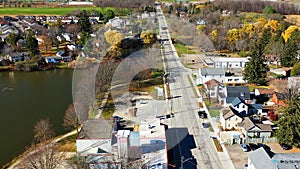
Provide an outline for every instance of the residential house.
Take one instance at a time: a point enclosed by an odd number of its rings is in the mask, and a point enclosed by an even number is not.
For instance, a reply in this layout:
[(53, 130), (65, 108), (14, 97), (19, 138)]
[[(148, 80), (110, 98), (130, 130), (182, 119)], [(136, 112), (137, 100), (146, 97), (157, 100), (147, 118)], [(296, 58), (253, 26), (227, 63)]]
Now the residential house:
[(262, 147), (248, 154), (248, 162), (247, 169), (298, 169), (300, 166), (300, 153), (279, 153), (271, 154), (269, 153)]
[(247, 169), (278, 169), (274, 163), (271, 159), (270, 157), (264, 149), (262, 147), (254, 151), (249, 153), (248, 156), (248, 164)]
[(265, 57), (266, 62), (264, 62), (268, 65), (280, 65), (280, 56), (270, 54), (266, 54)]
[(219, 89), (218, 96), (218, 100), (222, 107), (226, 107), (232, 104), (232, 101), (237, 97), (241, 98), (241, 99), (245, 100), (245, 103), (249, 104), (251, 100), (250, 95), (249, 87), (247, 86), (226, 86), (224, 87), (220, 87)]
[(280, 106), (287, 106), (286, 101), (286, 95), (278, 92), (274, 92), (272, 96), (272, 102), (276, 103), (275, 104), (275, 105)]
[(227, 70), (224, 68), (200, 68), (198, 74), (197, 74), (198, 76), (196, 82), (199, 84), (203, 84), (208, 81), (212, 79), (214, 79), (222, 83), (230, 85), (230, 84), (234, 85), (237, 84), (241, 84), (245, 83), (245, 81), (241, 73), (242, 71), (242, 69), (238, 70), (239, 69), (231, 70)]
[(62, 60), (62, 58), (57, 56), (52, 56), (48, 57), (43, 57), (45, 58), (45, 62), (49, 64), (50, 63), (55, 63), (53, 64), (60, 63)]
[(218, 81), (219, 82), (224, 83), (225, 77), (225, 70), (222, 68), (200, 68), (198, 74), (197, 83), (199, 84), (203, 84), (210, 80), (214, 79)]
[(77, 152), (81, 155), (86, 156), (90, 154), (105, 153), (111, 153), (112, 151), (112, 141), (115, 140), (115, 134), (117, 130), (117, 124), (115, 120), (99, 119), (92, 119), (84, 121), (83, 125), (77, 137), (76, 142)]
[(262, 104), (252, 104), (246, 103), (244, 99), (239, 97), (236, 97), (232, 102), (230, 107), (231, 107), (238, 112), (238, 113), (241, 117), (245, 117), (256, 114), (262, 114), (262, 110), (263, 108)]
[(238, 124), (239, 128), (242, 132), (244, 134), (245, 138), (250, 137), (271, 137), (272, 129), (270, 124), (268, 124), (254, 123), (249, 117), (245, 117), (242, 122)]
[(220, 111), (220, 122), (222, 126), (223, 130), (228, 130), (237, 129), (239, 123), (242, 122), (243, 118), (239, 116), (235, 110), (229, 107), (225, 107), (227, 108), (222, 108)]
[(203, 85), (205, 89), (208, 96), (208, 97), (213, 98), (217, 98), (218, 94), (219, 85), (220, 87), (222, 84), (216, 80), (214, 79), (212, 79), (204, 83), (204, 85)]
[(212, 57), (208, 59), (206, 59), (205, 58), (204, 63), (208, 63), (207, 66), (211, 66), (215, 68), (244, 68), (246, 63), (249, 61), (249, 58), (244, 58), (226, 57)]
[(291, 69), (293, 68), (288, 67), (285, 67), (281, 68), (271, 68), (270, 71), (271, 72), (275, 74), (280, 75), (285, 77), (289, 77), (290, 75)]
[(270, 98), (268, 99), (272, 98), (272, 96), (274, 92), (274, 90), (266, 88), (257, 88), (253, 90), (255, 91), (254, 92), (255, 96), (263, 97), (266, 98)]
[(12, 62), (17, 62), (26, 60), (30, 60), (29, 53), (27, 52), (12, 52), (14, 53), (9, 53), (6, 57), (6, 59), (10, 60)]

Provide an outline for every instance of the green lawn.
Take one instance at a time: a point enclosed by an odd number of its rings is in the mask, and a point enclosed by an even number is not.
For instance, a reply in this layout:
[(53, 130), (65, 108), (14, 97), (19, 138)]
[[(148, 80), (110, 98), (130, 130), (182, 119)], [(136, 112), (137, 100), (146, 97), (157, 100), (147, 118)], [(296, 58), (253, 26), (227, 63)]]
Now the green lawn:
[(211, 116), (211, 117), (215, 117), (220, 115), (220, 114), (219, 110), (209, 110), (209, 112)]
[[(68, 13), (78, 9), (85, 10), (90, 10), (95, 9), (101, 11), (101, 12), (106, 9), (97, 7), (70, 7), (52, 8), (41, 8), (43, 7), (38, 8), (34, 8), (26, 7), (22, 8), (8, 7), (3, 7), (5, 8), (0, 8), (0, 15), (65, 15)], [(112, 7), (111, 9), (113, 9)]]
[(177, 51), (179, 56), (181, 56), (183, 54), (195, 54), (195, 52), (190, 49), (190, 48), (186, 46), (181, 44), (177, 44), (175, 43), (174, 45)]

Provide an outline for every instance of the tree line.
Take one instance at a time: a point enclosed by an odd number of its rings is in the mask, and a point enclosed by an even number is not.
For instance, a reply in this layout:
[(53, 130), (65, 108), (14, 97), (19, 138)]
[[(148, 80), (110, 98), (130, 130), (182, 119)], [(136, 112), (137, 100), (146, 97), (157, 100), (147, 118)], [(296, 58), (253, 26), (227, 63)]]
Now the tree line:
[(149, 6), (153, 6), (155, 1), (153, 0), (121, 0), (123, 1), (117, 0), (95, 0), (94, 3), (96, 6), (103, 7), (107, 7), (124, 8), (136, 8)]
[(296, 4), (285, 2), (264, 1), (258, 0), (249, 0), (251, 1), (245, 0), (218, 0), (214, 1), (214, 4), (225, 10), (234, 11), (248, 12), (252, 12), (263, 13), (265, 8), (268, 6), (270, 6), (274, 7), (274, 10), (278, 13), (285, 15), (293, 14), (298, 15), (300, 14), (299, 6)]

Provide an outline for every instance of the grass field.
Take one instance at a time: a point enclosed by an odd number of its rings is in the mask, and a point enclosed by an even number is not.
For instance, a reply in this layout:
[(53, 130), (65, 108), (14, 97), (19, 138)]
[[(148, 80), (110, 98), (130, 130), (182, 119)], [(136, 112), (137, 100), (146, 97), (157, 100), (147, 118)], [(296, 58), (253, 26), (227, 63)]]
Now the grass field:
[(179, 56), (181, 56), (183, 54), (195, 54), (195, 52), (193, 51), (187, 46), (180, 44), (175, 43), (174, 45), (176, 49)]
[(107, 8), (91, 7), (70, 7), (52, 8), (16, 8), (6, 7), (4, 8), (0, 8), (0, 15), (66, 15), (66, 14), (78, 9), (83, 10), (98, 10), (102, 12), (102, 11), (106, 9)]

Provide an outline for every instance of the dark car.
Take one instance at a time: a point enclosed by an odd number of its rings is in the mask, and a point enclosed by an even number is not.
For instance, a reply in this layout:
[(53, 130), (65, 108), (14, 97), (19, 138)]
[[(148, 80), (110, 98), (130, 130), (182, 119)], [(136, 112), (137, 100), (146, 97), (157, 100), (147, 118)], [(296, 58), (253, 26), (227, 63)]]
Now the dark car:
[(249, 142), (249, 146), (252, 151), (253, 151), (259, 148), (256, 144), (250, 143)]
[(207, 123), (202, 123), (203, 128), (209, 128), (209, 124)]
[(206, 118), (207, 118), (207, 113), (204, 111), (198, 111), (198, 113), (199, 117), (203, 119)]
[(281, 146), (283, 150), (288, 150), (292, 149), (292, 146), (285, 144), (280, 144), (280, 146)]

